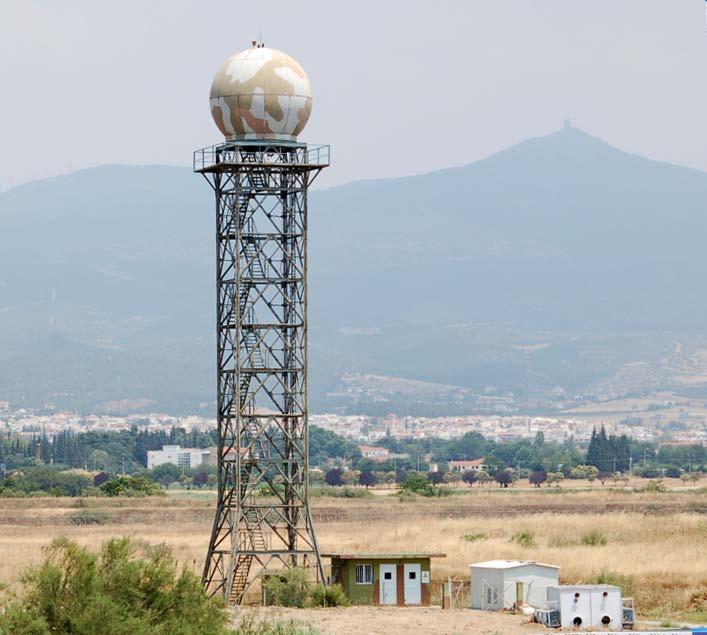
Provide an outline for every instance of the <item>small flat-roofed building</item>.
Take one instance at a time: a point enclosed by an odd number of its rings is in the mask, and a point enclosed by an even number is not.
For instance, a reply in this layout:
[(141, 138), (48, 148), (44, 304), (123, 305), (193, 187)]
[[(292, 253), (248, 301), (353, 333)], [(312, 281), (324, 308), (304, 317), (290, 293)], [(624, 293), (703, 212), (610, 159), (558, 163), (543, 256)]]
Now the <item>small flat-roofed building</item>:
[(382, 462), (390, 458), (390, 453), (388, 449), (383, 447), (363, 445), (359, 445), (359, 449), (363, 457), (376, 461)]
[(178, 445), (163, 445), (162, 450), (147, 451), (147, 468), (150, 469), (165, 464), (170, 463), (182, 468), (192, 468), (209, 463), (209, 449), (193, 448), (183, 448)]
[(445, 557), (445, 554), (425, 553), (374, 553), (346, 554), (324, 553), (322, 557), (331, 558), (331, 570), (330, 583), (341, 585), (346, 595), (353, 604), (363, 604), (409, 606), (430, 606), (431, 558)]
[(523, 604), (541, 608), (546, 606), (548, 588), (559, 586), (559, 566), (532, 561), (505, 560), (494, 560), (471, 564), (471, 608), (482, 610), (495, 610), (510, 609)]
[(448, 467), (451, 472), (463, 473), (469, 471), (477, 472), (482, 470), (484, 466), (484, 458), (472, 460), (452, 460), (448, 462)]

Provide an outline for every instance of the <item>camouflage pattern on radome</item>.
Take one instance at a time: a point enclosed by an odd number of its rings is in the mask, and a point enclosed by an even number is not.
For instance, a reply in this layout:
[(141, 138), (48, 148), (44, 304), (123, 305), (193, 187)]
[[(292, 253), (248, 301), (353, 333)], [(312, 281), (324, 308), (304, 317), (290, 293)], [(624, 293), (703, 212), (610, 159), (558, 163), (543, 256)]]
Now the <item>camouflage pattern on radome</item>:
[(227, 59), (217, 73), (212, 83), (210, 99), (212, 116), (227, 140), (244, 139), (262, 139), (295, 140), (306, 124), (310, 114), (312, 102), (310, 82), (302, 67), (291, 57), (277, 50), (258, 46), (254, 46)]

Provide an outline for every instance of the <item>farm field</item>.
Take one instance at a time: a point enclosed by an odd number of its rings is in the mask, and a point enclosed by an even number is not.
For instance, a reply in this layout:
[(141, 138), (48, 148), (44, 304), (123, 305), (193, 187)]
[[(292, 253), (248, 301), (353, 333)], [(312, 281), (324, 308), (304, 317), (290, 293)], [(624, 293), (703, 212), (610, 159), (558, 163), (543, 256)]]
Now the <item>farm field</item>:
[[(562, 583), (594, 582), (601, 578), (622, 584), (636, 600), (640, 618), (659, 624), (665, 621), (707, 622), (707, 495), (704, 490), (688, 490), (678, 483), (679, 489), (653, 493), (595, 487), (591, 489), (476, 489), (444, 498), (401, 500), (396, 494), (353, 498), (313, 497), (313, 514), (322, 551), (425, 551), (446, 553), (448, 557), (432, 561), (433, 599), (439, 596), (439, 584), (449, 576), (469, 577), (468, 563), (495, 558), (529, 559), (559, 564)], [(153, 543), (166, 542), (184, 566), (200, 573), (210, 531), (215, 498), (212, 492), (184, 491), (162, 497), (69, 499), (57, 498), (0, 499), (0, 582), (17, 586), (21, 569), (42, 559), (42, 545), (63, 534), (95, 549), (110, 536), (133, 535)], [(514, 633), (534, 630), (519, 616), (488, 616), (469, 611), (443, 611), (439, 609), (360, 609), (258, 610), (267, 619), (277, 612), (318, 627), (322, 632), (359, 633), (369, 618), (376, 624), (391, 624), (388, 633), (416, 628), (416, 620), (434, 617), (431, 623), (444, 630), (426, 632)]]

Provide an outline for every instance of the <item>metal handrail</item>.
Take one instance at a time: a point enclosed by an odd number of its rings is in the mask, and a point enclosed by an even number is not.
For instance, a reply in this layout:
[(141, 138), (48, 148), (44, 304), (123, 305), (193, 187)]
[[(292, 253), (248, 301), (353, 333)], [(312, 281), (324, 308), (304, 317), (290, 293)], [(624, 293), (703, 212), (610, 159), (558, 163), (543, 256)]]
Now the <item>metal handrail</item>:
[(234, 141), (210, 146), (196, 150), (193, 154), (193, 170), (197, 172), (207, 170), (221, 164), (228, 165), (237, 165), (241, 164), (250, 166), (259, 164), (276, 165), (300, 165), (304, 167), (320, 168), (330, 165), (330, 145), (309, 145), (302, 143), (284, 142), (261, 140), (263, 141)]

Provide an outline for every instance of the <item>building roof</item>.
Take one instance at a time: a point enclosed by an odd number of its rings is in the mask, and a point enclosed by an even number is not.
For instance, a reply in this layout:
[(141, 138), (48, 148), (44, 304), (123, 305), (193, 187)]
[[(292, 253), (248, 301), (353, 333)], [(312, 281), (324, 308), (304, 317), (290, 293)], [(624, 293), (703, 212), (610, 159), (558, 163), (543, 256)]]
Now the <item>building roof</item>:
[(454, 465), (483, 465), (485, 461), (484, 457), (479, 459), (469, 460), (450, 460), (447, 464)]
[(389, 559), (407, 559), (430, 558), (441, 558), (447, 555), (443, 553), (356, 553), (352, 554), (332, 553), (322, 553), (321, 557), (333, 558), (347, 560), (366, 560)]
[(584, 590), (586, 591), (603, 589), (605, 590), (609, 589), (620, 590), (620, 587), (614, 585), (604, 584), (578, 584), (576, 585), (560, 585), (549, 587), (554, 589), (570, 591), (579, 590)]
[(389, 450), (386, 448), (378, 446), (359, 445), (360, 452), (370, 452), (383, 453), (388, 454)]
[(531, 565), (559, 569), (560, 567), (556, 565), (549, 564), (532, 561), (508, 560), (491, 560), (468, 565), (472, 567), (494, 569), (508, 569)]

